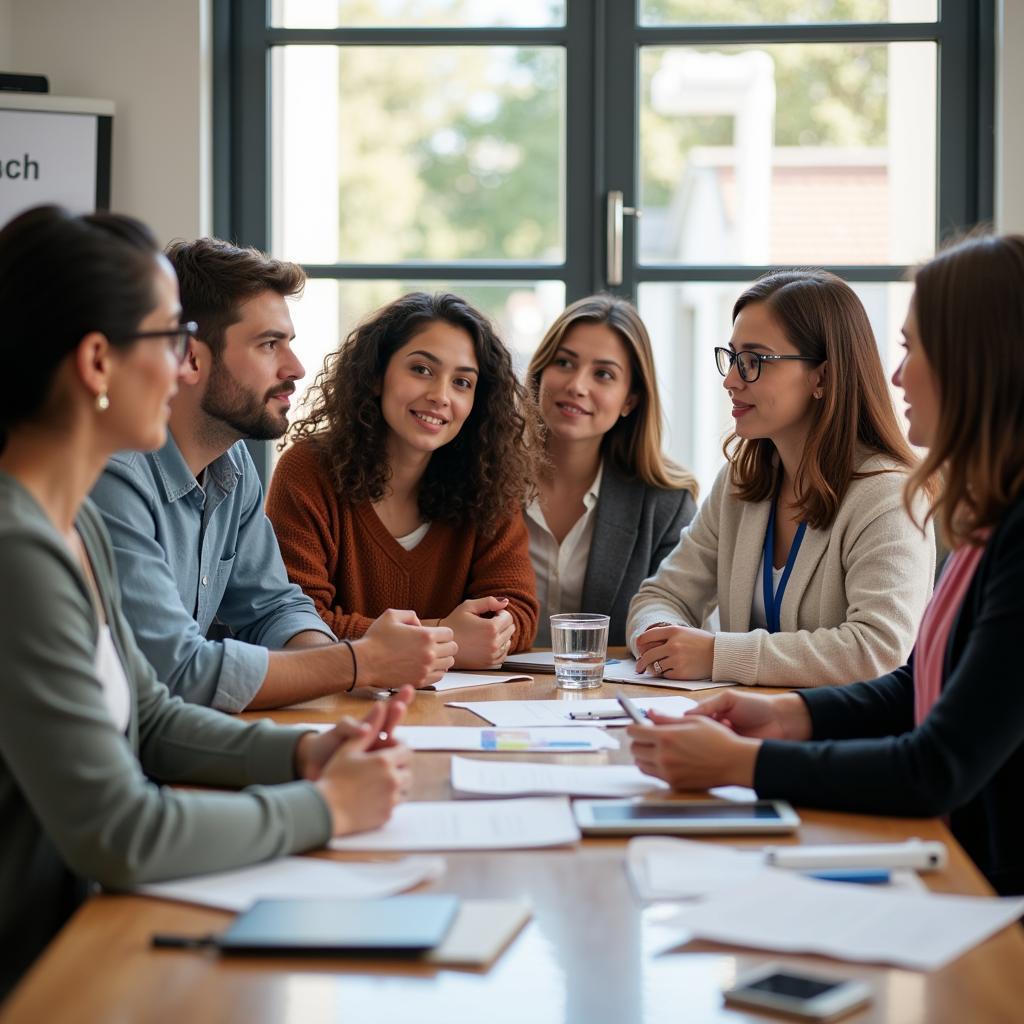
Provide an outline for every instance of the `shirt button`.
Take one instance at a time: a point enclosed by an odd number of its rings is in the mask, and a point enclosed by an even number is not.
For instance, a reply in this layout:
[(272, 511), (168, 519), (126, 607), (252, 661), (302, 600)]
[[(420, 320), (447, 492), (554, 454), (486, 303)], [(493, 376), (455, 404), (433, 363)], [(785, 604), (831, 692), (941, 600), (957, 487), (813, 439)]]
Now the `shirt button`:
[(207, 576), (203, 576), (201, 582), (204, 587), (208, 585), (208, 578)]

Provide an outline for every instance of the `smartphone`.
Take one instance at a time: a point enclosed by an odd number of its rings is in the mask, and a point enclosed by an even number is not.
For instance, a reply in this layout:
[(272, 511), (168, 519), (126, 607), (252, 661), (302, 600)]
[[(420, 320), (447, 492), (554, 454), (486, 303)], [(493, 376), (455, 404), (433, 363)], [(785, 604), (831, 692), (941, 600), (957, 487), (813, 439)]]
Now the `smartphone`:
[(637, 706), (633, 700), (621, 693), (617, 693), (616, 699), (625, 712), (636, 724), (644, 726), (652, 726), (653, 724), (643, 711)]
[(784, 965), (769, 964), (740, 978), (735, 986), (723, 992), (726, 1003), (749, 1008), (765, 1009), (790, 1015), (802, 1020), (823, 1021), (833, 1020), (869, 1003), (872, 998), (872, 989), (863, 982), (846, 978), (793, 971)]

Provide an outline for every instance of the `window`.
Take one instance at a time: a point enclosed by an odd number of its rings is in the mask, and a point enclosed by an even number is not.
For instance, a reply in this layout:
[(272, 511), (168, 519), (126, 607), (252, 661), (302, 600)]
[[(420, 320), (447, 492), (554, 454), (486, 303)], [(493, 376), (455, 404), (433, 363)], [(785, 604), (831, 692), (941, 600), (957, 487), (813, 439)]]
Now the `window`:
[(849, 279), (868, 307), (886, 364), (894, 365), (896, 338), (909, 293), (906, 266), (931, 254), (942, 236), (992, 216), (992, 0), (606, 0), (274, 0), (268, 5), (222, 0), (217, 10), (218, 131), (216, 213), (218, 231), (304, 264), (312, 280), (294, 315), (309, 379), (357, 319), (410, 288), (457, 290), (494, 317), (522, 364), (563, 304), (603, 288), (634, 298), (652, 332), (667, 415), (669, 451), (707, 486), (721, 463), (721, 441), (731, 421), (711, 351), (729, 335), (732, 302), (744, 285), (774, 265), (822, 265)]

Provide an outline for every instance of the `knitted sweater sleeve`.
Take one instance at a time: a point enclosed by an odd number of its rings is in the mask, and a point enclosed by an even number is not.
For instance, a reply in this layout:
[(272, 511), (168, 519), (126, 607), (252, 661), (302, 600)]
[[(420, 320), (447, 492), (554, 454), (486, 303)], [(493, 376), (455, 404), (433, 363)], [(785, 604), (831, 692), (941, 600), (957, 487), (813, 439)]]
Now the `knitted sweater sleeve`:
[(335, 583), (342, 554), (340, 544), (341, 503), (322, 465), (315, 444), (301, 440), (283, 453), (279, 460), (268, 491), (266, 510), (275, 530), (290, 580), (300, 586), (313, 602), (321, 617), (337, 637), (353, 639), (362, 636), (375, 619), (341, 608)]

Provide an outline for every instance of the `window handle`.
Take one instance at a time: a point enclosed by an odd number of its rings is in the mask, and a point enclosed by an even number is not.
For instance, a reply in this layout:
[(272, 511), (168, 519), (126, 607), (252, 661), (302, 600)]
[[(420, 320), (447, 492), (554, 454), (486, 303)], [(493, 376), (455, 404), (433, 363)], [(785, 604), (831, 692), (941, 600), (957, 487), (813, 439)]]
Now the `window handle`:
[(606, 221), (607, 254), (606, 279), (609, 286), (621, 285), (623, 280), (623, 217), (628, 215), (639, 218), (643, 213), (639, 208), (623, 206), (623, 192), (619, 190), (610, 190), (607, 194)]

